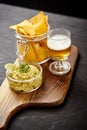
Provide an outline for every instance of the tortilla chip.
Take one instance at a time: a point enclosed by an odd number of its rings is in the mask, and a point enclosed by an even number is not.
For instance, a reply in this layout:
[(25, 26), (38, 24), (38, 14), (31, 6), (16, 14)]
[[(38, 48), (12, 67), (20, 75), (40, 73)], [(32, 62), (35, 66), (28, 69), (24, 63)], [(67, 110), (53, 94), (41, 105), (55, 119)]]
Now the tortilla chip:
[(44, 12), (43, 11), (39, 11), (41, 12), (30, 19), (28, 20), (33, 24), (35, 24), (40, 21), (40, 18), (41, 20), (43, 16), (44, 18)]
[(33, 27), (35, 31), (36, 35), (39, 35), (44, 33), (47, 32), (48, 28), (48, 23), (47, 25), (46, 18), (44, 16), (39, 22), (33, 25)]
[(26, 26), (27, 25), (31, 27), (32, 25), (32, 23), (27, 20), (24, 20), (24, 21), (18, 24), (10, 26), (10, 28), (16, 30), (18, 26)]

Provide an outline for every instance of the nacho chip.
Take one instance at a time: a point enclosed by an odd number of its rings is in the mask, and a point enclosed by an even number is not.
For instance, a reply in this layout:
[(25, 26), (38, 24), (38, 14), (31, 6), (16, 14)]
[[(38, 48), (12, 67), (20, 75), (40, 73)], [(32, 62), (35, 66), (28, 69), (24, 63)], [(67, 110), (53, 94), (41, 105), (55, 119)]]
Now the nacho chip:
[(48, 28), (48, 25), (46, 21), (47, 17), (42, 17), (42, 19), (40, 19), (38, 23), (34, 24), (33, 27), (35, 31), (36, 35), (45, 34), (43, 33), (47, 32)]
[(36, 24), (37, 23), (41, 20), (39, 19), (43, 19), (41, 18), (45, 16), (43, 11), (39, 11), (41, 12), (30, 19), (29, 20), (32, 24)]
[(16, 30), (18, 26), (27, 26), (27, 24), (30, 28), (32, 25), (32, 23), (27, 20), (24, 20), (24, 21), (18, 24), (10, 26), (10, 28)]

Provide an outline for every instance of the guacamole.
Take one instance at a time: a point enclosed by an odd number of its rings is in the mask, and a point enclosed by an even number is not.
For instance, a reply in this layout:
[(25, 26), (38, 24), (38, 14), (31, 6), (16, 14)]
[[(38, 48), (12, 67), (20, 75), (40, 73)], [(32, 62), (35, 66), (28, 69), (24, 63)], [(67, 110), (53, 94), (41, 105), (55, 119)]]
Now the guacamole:
[(11, 66), (10, 69), (8, 69), (7, 68), (9, 68), (9, 67), (6, 68), (6, 66), (5, 68), (7, 69), (7, 76), (8, 82), (11, 89), (18, 92), (30, 92), (35, 90), (41, 86), (42, 82), (42, 69), (40, 65), (26, 64), (22, 63), (18, 65), (12, 65), (15, 67), (12, 67), (11, 63), (10, 66)]

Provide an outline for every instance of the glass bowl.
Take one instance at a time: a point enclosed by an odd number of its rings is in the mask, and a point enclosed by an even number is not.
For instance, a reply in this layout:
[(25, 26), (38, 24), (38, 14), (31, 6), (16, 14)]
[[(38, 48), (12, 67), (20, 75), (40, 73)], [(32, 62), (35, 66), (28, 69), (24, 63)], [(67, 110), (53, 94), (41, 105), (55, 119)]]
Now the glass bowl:
[(9, 72), (7, 71), (6, 70), (6, 75), (9, 85), (10, 89), (16, 92), (27, 93), (37, 90), (42, 84), (43, 80), (42, 72), (42, 68), (41, 65), (40, 65), (36, 63), (29, 63), (29, 65), (33, 65), (33, 66), (37, 67), (38, 71), (39, 69), (39, 74), (34, 77), (31, 78), (26, 80), (27, 79), (22, 80), (18, 79), (15, 79), (9, 76)]

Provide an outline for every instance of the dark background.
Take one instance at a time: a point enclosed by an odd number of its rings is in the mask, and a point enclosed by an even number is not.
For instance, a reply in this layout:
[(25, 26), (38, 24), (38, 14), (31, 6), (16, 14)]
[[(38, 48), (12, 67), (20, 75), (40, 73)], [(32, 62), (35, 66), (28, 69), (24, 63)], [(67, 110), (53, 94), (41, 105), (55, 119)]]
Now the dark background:
[(86, 9), (87, 9), (86, 5), (86, 1), (82, 0), (0, 0), (2, 4), (3, 3), (14, 5), (28, 8), (40, 10), (51, 12), (65, 15), (76, 17), (80, 18), (84, 18), (87, 19)]

